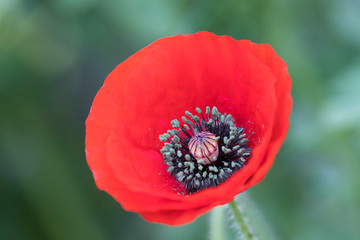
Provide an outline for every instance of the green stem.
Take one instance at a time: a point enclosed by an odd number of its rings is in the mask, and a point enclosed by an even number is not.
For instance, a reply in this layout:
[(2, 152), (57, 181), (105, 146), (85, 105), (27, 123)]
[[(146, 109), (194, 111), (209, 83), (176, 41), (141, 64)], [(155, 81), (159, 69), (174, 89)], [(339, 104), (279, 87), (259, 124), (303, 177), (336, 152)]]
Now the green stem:
[(236, 221), (239, 226), (241, 231), (244, 236), (244, 239), (247, 240), (253, 240), (253, 238), (247, 226), (241, 213), (238, 208), (236, 203), (234, 199), (233, 201), (229, 203), (229, 205), (234, 215), (234, 217)]

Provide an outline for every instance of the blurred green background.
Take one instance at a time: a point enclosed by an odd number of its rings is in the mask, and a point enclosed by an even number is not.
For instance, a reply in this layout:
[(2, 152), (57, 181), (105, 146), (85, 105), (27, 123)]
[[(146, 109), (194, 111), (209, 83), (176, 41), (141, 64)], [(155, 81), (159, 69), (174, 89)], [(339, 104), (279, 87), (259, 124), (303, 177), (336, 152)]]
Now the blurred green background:
[(294, 104), (288, 137), (279, 154), (274, 166), (262, 183), (247, 191), (279, 239), (314, 240), (360, 239), (360, 51), (360, 1), (356, 0), (261, 0), (214, 1), (204, 0), (135, 0), (131, 1), (69, 0), (0, 0), (0, 239), (80, 239), (93, 240), (132, 239), (208, 239), (208, 214), (189, 225), (173, 228), (146, 222), (135, 213), (126, 212), (109, 196), (96, 188), (84, 157), (84, 123), (94, 97), (106, 77), (117, 65), (139, 49), (162, 37), (206, 30), (221, 35), (229, 35), (237, 39), (249, 39), (257, 43), (269, 43), (286, 62), (293, 81)]

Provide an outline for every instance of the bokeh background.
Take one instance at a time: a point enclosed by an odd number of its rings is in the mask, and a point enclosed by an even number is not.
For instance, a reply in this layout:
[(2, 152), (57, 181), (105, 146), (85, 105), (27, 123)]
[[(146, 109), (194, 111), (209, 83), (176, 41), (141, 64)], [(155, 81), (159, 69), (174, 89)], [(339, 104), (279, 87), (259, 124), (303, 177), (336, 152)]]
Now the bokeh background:
[(206, 30), (221, 35), (229, 35), (237, 39), (249, 39), (257, 43), (269, 43), (286, 62), (293, 81), (292, 93), (294, 102), (289, 133), (272, 169), (262, 183), (247, 192), (279, 239), (319, 240), (360, 239), (360, 21), (360, 1), (354, 0), (231, 0), (171, 0), (106, 0), (0, 0), (0, 239), (74, 239), (98, 240), (127, 239), (208, 239), (208, 215), (201, 217), (193, 223), (182, 227), (170, 227), (148, 223), (136, 214), (127, 212), (107, 194), (97, 189), (86, 163), (84, 152), (84, 123), (94, 97), (109, 72), (134, 52), (162, 37)]

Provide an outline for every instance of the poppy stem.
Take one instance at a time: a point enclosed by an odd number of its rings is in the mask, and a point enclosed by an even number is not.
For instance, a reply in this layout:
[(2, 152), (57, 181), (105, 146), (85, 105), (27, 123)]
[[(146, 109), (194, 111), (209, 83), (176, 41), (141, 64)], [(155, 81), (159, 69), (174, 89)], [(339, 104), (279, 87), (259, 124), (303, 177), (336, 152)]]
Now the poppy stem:
[(242, 233), (245, 240), (253, 240), (252, 234), (251, 234), (247, 225), (245, 222), (241, 212), (240, 211), (236, 203), (235, 198), (233, 201), (229, 203), (230, 209), (232, 210), (235, 220), (239, 227)]

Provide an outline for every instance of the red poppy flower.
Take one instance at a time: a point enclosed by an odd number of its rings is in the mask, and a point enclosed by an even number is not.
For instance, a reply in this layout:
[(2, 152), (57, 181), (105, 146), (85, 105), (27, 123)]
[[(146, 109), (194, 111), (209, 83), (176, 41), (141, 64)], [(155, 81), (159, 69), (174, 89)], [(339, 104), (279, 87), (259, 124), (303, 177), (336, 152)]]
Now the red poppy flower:
[[(235, 196), (261, 181), (272, 166), (275, 156), (285, 137), (289, 124), (288, 120), (292, 104), (290, 95), (291, 81), (285, 64), (268, 44), (255, 44), (246, 40), (237, 41), (227, 36), (218, 36), (204, 31), (190, 35), (181, 35), (160, 39), (136, 53), (119, 65), (115, 69), (107, 78), (95, 98), (86, 123), (86, 156), (98, 188), (105, 191), (115, 198), (126, 210), (137, 212), (149, 221), (173, 225), (186, 224), (215, 207), (232, 201)], [(188, 119), (181, 123), (173, 120), (182, 116), (187, 109), (193, 111), (198, 107), (203, 111), (197, 115), (187, 113)], [(212, 144), (208, 154), (201, 160), (202, 149)], [(203, 140), (208, 137), (208, 142), (200, 142), (197, 149), (189, 142)], [(226, 131), (227, 137), (215, 138), (219, 131)], [(211, 171), (220, 178), (208, 180)], [(208, 169), (207, 175), (199, 171), (195, 167)], [(207, 106), (216, 106), (214, 112), (209, 113)], [(235, 168), (228, 167), (231, 174), (223, 173), (229, 164)], [(159, 140), (159, 134), (170, 132), (160, 137), (166, 144)], [(186, 168), (183, 161), (191, 161)], [(178, 129), (173, 132), (171, 124)], [(235, 140), (230, 140), (231, 134), (235, 136)], [(201, 185), (196, 179), (197, 172)], [(194, 173), (189, 178), (190, 170)], [(216, 167), (215, 163), (224, 165)], [(203, 161), (202, 165), (195, 161)]]

